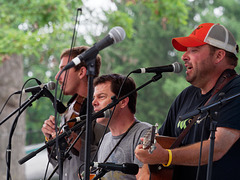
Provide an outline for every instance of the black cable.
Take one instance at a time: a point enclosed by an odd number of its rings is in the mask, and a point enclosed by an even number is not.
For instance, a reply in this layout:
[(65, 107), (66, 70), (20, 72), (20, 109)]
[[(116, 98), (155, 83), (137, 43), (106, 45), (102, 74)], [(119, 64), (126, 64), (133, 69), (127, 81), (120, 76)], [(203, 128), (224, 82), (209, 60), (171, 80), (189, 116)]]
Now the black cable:
[(8, 98), (4, 104), (0, 112), (0, 116), (3, 111), (6, 105), (12, 96), (16, 94), (17, 93), (12, 93)]
[[(70, 50), (68, 58), (68, 62), (70, 62), (72, 51), (72, 50), (74, 46), (75, 43), (76, 45), (76, 40), (77, 36), (76, 35), (75, 36), (76, 32), (78, 32), (78, 28), (80, 25), (80, 23), (77, 22), (79, 22), (78, 19), (79, 14), (78, 16), (79, 10), (81, 14), (80, 15), (82, 14), (82, 10), (83, 9), (79, 8), (77, 10), (75, 22), (75, 27), (73, 31), (72, 39), (71, 43)], [(59, 99), (62, 101), (64, 96), (63, 91), (63, 90), (65, 87), (65, 85), (67, 80), (68, 74), (68, 72), (70, 71), (66, 70), (62, 87), (64, 87), (61, 90)]]
[[(44, 177), (43, 179), (46, 180), (48, 170), (50, 162), (50, 158), (52, 157), (54, 149), (55, 149), (55, 144), (51, 149), (49, 154), (48, 155), (48, 160), (47, 165), (45, 170)], [(47, 149), (47, 151), (48, 151), (48, 150)]]

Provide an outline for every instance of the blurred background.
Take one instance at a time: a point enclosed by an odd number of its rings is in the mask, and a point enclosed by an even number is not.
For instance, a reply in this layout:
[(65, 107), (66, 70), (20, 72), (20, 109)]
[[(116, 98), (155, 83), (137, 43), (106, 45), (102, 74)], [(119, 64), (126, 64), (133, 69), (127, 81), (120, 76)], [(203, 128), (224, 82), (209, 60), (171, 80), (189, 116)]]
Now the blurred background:
[[(43, 83), (53, 81), (58, 68), (61, 51), (72, 46), (86, 45), (91, 46), (106, 36), (111, 28), (118, 26), (123, 27), (126, 32), (126, 37), (122, 42), (113, 45), (101, 51), (102, 61), (101, 74), (118, 73), (126, 75), (137, 68), (167, 65), (176, 62), (181, 62), (181, 53), (174, 50), (170, 41), (174, 37), (189, 35), (196, 26), (205, 22), (219, 23), (225, 25), (233, 33), (239, 45), (240, 27), (240, 0), (143, 0), (82, 0), (53, 0), (35, 1), (23, 0), (19, 1), (9, 0), (0, 0), (1, 9), (0, 14), (0, 103), (1, 112), (0, 117), (0, 123), (23, 103), (31, 94), (26, 94), (22, 97), (18, 95), (9, 96), (25, 87), (37, 86), (36, 80), (29, 78), (36, 78)], [(6, 151), (13, 133), (12, 139), (11, 176), (13, 180), (36, 179), (43, 179), (47, 164), (47, 152), (43, 151), (22, 165), (18, 163), (21, 158), (44, 145), (44, 137), (41, 131), (42, 124), (54, 111), (51, 101), (47, 98), (43, 97), (33, 103), (21, 114), (16, 125), (12, 125), (17, 116), (13, 116), (0, 125), (0, 179), (6, 179), (7, 170)], [(185, 80), (185, 69), (180, 74), (164, 73), (162, 78), (138, 91), (137, 111), (136, 115), (139, 120), (161, 125), (172, 102), (180, 91), (189, 85)], [(131, 76), (139, 86), (151, 79), (155, 74), (135, 74)], [(67, 102), (70, 97), (64, 97), (63, 102)], [(49, 166), (48, 176), (53, 167)], [(74, 31), (76, 32), (73, 39)]]

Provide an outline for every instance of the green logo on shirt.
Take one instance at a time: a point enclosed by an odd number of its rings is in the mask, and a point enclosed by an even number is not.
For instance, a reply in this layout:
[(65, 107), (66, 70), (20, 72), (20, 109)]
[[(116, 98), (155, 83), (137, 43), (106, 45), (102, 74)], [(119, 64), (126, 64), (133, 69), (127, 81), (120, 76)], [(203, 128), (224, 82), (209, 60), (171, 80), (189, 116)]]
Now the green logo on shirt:
[(191, 119), (185, 119), (187, 120), (180, 121), (178, 122), (177, 127), (177, 128), (184, 129), (187, 127), (187, 123), (188, 124), (193, 120)]

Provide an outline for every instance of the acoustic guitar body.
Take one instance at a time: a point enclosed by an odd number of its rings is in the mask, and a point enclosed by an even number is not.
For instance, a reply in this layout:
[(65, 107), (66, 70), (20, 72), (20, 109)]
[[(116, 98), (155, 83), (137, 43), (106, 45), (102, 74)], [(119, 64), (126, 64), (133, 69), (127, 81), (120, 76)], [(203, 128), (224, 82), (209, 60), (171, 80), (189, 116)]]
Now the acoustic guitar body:
[[(157, 165), (148, 165), (150, 173), (150, 179), (153, 180), (171, 180), (173, 175), (173, 167), (164, 167), (160, 164), (155, 164)], [(168, 149), (170, 148), (173, 143), (174, 143), (176, 139), (175, 137), (161, 136), (155, 136), (157, 143), (159, 143), (163, 148)]]

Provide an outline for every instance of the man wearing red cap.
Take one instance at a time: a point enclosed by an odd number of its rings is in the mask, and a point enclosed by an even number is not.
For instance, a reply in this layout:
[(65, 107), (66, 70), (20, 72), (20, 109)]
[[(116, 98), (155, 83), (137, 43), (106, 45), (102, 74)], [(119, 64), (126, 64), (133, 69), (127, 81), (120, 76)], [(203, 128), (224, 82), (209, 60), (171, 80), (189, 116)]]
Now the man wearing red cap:
[[(219, 24), (205, 23), (200, 25), (187, 37), (183, 37), (173, 38), (172, 42), (173, 46), (176, 50), (185, 52), (182, 57), (186, 68), (186, 80), (192, 85), (183, 90), (174, 101), (170, 109), (166, 119), (159, 131), (160, 135), (176, 137), (184, 137), (178, 147), (167, 149), (163, 148), (160, 144), (156, 143), (156, 148), (151, 155), (147, 150), (143, 149), (143, 145), (138, 145), (135, 151), (136, 157), (145, 164), (162, 164), (158, 167), (164, 167), (173, 166), (173, 174), (172, 179), (225, 179), (239, 179), (240, 175), (239, 167), (240, 157), (240, 99), (239, 97), (232, 99), (228, 102), (214, 108), (210, 108), (209, 104), (219, 102), (220, 99), (228, 98), (240, 93), (240, 76), (233, 70), (237, 65), (237, 60), (238, 46), (232, 34), (223, 26)], [(194, 114), (194, 117), (187, 117), (184, 119), (178, 118), (195, 111), (205, 106), (209, 107), (208, 111), (197, 112), (200, 114)], [(216, 131), (210, 131), (210, 126), (213, 119), (216, 123)], [(210, 149), (214, 149), (213, 154), (213, 162), (212, 167), (209, 159)], [(210, 135), (211, 132), (215, 132), (215, 137)], [(186, 135), (182, 136), (182, 131), (187, 132)], [(189, 127), (188, 125), (192, 126), (189, 131), (185, 130)], [(214, 146), (209, 147), (214, 141)], [(150, 173), (153, 173), (150, 167)]]

